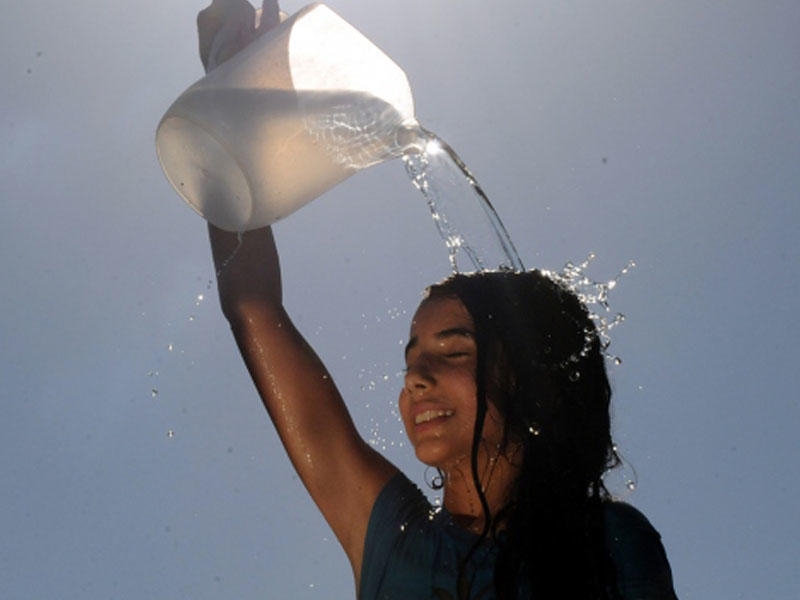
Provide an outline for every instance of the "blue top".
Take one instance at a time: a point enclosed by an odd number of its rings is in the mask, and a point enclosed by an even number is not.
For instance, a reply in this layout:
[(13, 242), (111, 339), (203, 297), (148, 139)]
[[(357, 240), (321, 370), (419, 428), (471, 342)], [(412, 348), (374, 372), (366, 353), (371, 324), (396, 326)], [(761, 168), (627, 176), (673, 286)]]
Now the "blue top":
[[(372, 510), (366, 536), (359, 595), (359, 600), (447, 600), (456, 598), (459, 559), (469, 551), (477, 536), (457, 526), (447, 511), (434, 509), (419, 489), (401, 473), (390, 480), (379, 495)], [(675, 600), (670, 568), (658, 533), (641, 513), (631, 506), (623, 503), (608, 503), (604, 510), (607, 548), (616, 571), (617, 593), (621, 600)], [(475, 600), (494, 600), (493, 575), (496, 547), (485, 543), (470, 558), (469, 572), (474, 574), (471, 598)]]

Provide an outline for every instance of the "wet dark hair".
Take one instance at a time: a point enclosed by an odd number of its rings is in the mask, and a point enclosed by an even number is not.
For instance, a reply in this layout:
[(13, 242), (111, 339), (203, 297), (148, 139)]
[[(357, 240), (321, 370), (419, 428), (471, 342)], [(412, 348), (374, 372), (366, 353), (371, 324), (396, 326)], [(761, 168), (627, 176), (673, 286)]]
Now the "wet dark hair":
[[(484, 530), (472, 551), (491, 536), (498, 549), (494, 579), (497, 597), (502, 600), (524, 597), (589, 599), (606, 598), (613, 587), (613, 572), (606, 557), (601, 503), (609, 498), (601, 480), (604, 472), (619, 463), (611, 441), (609, 408), (611, 392), (606, 372), (603, 348), (590, 314), (575, 294), (537, 270), (520, 273), (499, 271), (467, 275), (457, 274), (429, 288), (428, 298), (449, 297), (460, 299), (473, 319), (477, 349), (477, 415), (472, 443), (472, 475), (486, 517)], [(509, 503), (496, 514), (491, 516), (478, 479), (477, 454), (489, 398), (505, 419), (504, 443), (520, 446), (516, 456), (522, 456), (520, 473), (513, 484)], [(459, 578), (459, 598), (469, 598), (469, 555), (462, 560)]]

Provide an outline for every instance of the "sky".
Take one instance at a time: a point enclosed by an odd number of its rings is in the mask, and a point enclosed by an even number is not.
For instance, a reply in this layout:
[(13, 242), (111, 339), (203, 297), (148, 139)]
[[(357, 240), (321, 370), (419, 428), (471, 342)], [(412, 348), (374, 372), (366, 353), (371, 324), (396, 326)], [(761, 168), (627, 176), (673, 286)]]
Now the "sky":
[[(380, 0), (331, 0), (329, 5), (368, 36), (407, 71), (419, 120), (456, 149), (489, 193), (526, 266), (557, 270), (594, 252), (590, 276), (610, 280), (632, 259), (637, 265), (612, 292), (611, 307), (627, 317), (613, 332), (611, 349), (623, 362), (612, 366), (614, 434), (627, 466), (608, 482), (618, 495), (642, 510), (661, 533), (680, 598), (797, 598), (800, 594), (798, 484), (800, 381), (797, 365), (800, 216), (800, 5), (792, 0), (659, 2)], [(204, 223), (172, 190), (155, 159), (154, 132), (160, 117), (179, 93), (202, 75), (193, 24), (203, 4), (188, 1), (83, 2), (8, 4), (0, 24), (0, 132), (0, 381), (0, 598), (9, 599), (352, 598), (353, 584), (346, 559), (292, 471), (249, 380), (217, 303)], [(426, 474), (407, 447), (395, 409), (408, 324), (425, 286), (449, 274), (448, 257), (422, 200), (396, 160), (360, 172), (276, 226), (288, 310), (335, 377), (362, 434), (422, 486)], [(623, 484), (636, 473), (635, 492)], [(285, 2), (290, 14), (303, 4)]]

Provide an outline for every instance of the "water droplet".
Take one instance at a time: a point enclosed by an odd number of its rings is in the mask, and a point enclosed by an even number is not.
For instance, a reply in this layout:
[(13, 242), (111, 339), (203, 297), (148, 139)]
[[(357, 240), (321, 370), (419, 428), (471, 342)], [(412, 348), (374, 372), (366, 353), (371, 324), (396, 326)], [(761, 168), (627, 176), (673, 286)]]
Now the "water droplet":
[(158, 391), (156, 388), (152, 388), (154, 389), (151, 389), (151, 397), (155, 398), (156, 397), (157, 397), (159, 392)]
[(636, 483), (632, 480), (630, 480), (626, 482), (626, 486), (628, 490), (633, 491), (636, 489)]
[(170, 430), (167, 431), (167, 438), (174, 438), (175, 433), (174, 432), (174, 431), (170, 429)]
[(620, 357), (616, 356), (614, 357), (613, 358), (613, 364), (618, 366), (622, 364), (622, 360)]
[(534, 436), (539, 436), (541, 432), (540, 428), (535, 425), (533, 425), (529, 427), (529, 433), (533, 435)]
[(188, 319), (190, 322), (195, 320), (195, 315), (189, 315)]
[(174, 350), (174, 346), (171, 342), (167, 347), (168, 351), (171, 352)]
[(574, 371), (570, 373), (568, 377), (569, 381), (574, 383), (578, 381), (579, 380), (581, 375), (579, 371)]

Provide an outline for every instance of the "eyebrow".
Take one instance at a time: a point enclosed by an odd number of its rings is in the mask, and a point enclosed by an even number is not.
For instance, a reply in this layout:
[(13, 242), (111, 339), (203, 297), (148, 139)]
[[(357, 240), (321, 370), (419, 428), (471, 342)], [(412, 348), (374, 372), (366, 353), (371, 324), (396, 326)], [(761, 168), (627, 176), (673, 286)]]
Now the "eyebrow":
[[(455, 327), (441, 330), (434, 335), (437, 340), (443, 340), (452, 337), (461, 337), (474, 340), (474, 331), (463, 327)], [(417, 336), (413, 336), (409, 341), (405, 348), (405, 356), (407, 357), (408, 353), (418, 344), (418, 340)]]

